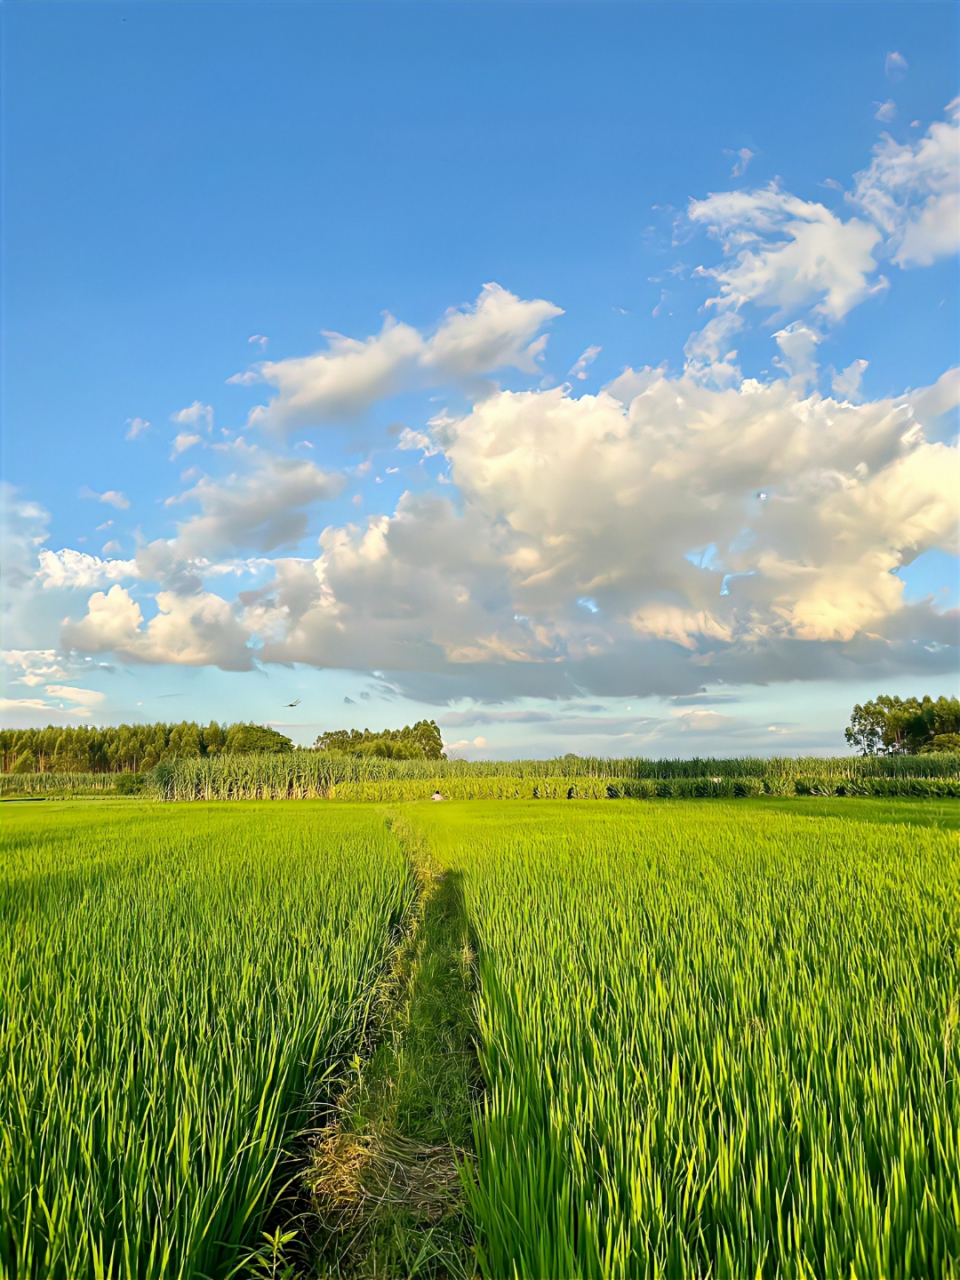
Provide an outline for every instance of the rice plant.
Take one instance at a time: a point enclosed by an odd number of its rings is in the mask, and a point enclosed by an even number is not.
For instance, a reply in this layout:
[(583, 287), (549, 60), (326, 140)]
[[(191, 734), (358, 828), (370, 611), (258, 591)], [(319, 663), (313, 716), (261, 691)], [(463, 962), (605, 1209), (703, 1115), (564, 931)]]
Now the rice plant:
[(796, 816), (721, 802), (710, 806), (425, 806), (408, 812), (443, 861), (460, 870), (479, 946), (478, 1035), (488, 1091), (476, 1122), (477, 1169), (469, 1184), (483, 1275), (501, 1277), (939, 1277), (960, 1275), (960, 859), (955, 835), (934, 829)]
[(12, 1280), (227, 1276), (257, 1239), (277, 1189), (286, 1147), (313, 1118), (340, 1063), (357, 1049), (372, 988), (390, 947), (391, 928), (409, 903), (412, 884), (398, 845), (374, 810), (324, 806), (321, 826), (316, 806), (248, 806), (156, 806), (132, 801), (85, 805), (24, 805), (5, 808), (0, 878), (0, 1273)]

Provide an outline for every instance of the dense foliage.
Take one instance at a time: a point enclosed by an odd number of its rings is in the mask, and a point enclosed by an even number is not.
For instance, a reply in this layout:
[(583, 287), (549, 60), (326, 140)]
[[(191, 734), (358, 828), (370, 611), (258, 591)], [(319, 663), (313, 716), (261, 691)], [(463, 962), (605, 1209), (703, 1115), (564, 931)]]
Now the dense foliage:
[(953, 1277), (960, 1257), (957, 1154), (960, 1143), (960, 1019), (958, 1015), (960, 900), (955, 834), (922, 827), (905, 828), (723, 806), (683, 807), (447, 806), (409, 810), (442, 864), (458, 871), (479, 946), (477, 1022), (487, 1094), (476, 1122), (478, 1160), (470, 1194), (483, 1275), (539, 1278), (707, 1277)]
[(190, 722), (96, 727), (78, 726), (0, 731), (3, 773), (67, 773), (144, 772), (161, 762), (179, 758), (204, 758), (222, 755), (290, 751), (294, 748), (290, 739), (271, 728), (256, 724), (240, 723), (224, 726), (212, 720), (206, 727)]
[(160, 763), (147, 773), (34, 773), (5, 775), (0, 783), (2, 794), (74, 795), (137, 792), (165, 800), (301, 799), (315, 797), (386, 802), (425, 799), (438, 790), (454, 799), (498, 799), (564, 797), (572, 790), (574, 798), (672, 798), (805, 795), (950, 796), (960, 794), (960, 752), (828, 758), (650, 760), (623, 758), (605, 760), (568, 756), (555, 760), (466, 762), (461, 760), (393, 759), (298, 750), (282, 753), (182, 757)]
[(394, 730), (386, 729), (375, 732), (368, 730), (346, 730), (328, 731), (317, 737), (315, 745), (317, 750), (336, 754), (377, 757), (387, 759), (425, 759), (436, 760), (445, 759), (440, 729), (434, 721), (422, 720), (413, 725)]
[(276, 809), (193, 808), (8, 806), (0, 856), (0, 1196), (0, 1276), (25, 1280), (167, 1280), (234, 1275), (249, 1248), (259, 1244), (281, 1176), (277, 1169), (298, 1130), (316, 1123), (314, 1107), (330, 1100), (329, 1073), (359, 1048), (375, 983), (388, 953), (392, 930), (409, 904), (413, 883), (398, 845), (374, 810), (327, 807), (318, 830), (316, 809), (290, 809), (279, 824)]
[[(571, 785), (581, 797), (606, 796), (611, 783), (650, 783), (649, 794), (706, 795), (731, 793), (780, 795), (854, 793), (867, 778), (877, 782), (882, 794), (922, 779), (960, 784), (960, 754), (826, 759), (652, 761), (632, 759), (588, 760), (571, 757), (549, 761), (473, 762), (418, 759), (387, 760), (366, 756), (354, 757), (321, 752), (298, 751), (282, 756), (251, 756), (208, 759), (181, 759), (159, 767), (152, 780), (159, 795), (170, 800), (326, 797), (330, 798), (391, 801), (426, 798), (438, 788), (443, 794), (463, 798), (512, 798), (535, 795), (565, 795)], [(51, 776), (48, 784), (37, 776), (36, 783), (56, 788), (57, 780)], [(647, 794), (646, 789), (628, 790), (624, 794)], [(4, 786), (16, 785), (13, 779), (5, 779)]]
[[(147, 772), (162, 762), (256, 754), (282, 754), (294, 751), (292, 740), (271, 727), (252, 723), (220, 724), (214, 721), (205, 727), (193, 722), (95, 727), (80, 726), (0, 731), (2, 772), (22, 774), (45, 773), (69, 774)], [(440, 730), (434, 721), (423, 720), (400, 729), (375, 732), (352, 730), (331, 731), (318, 737), (315, 750), (330, 754), (402, 760), (445, 760)]]
[(874, 700), (855, 705), (849, 726), (845, 731), (846, 742), (863, 755), (886, 754), (917, 754), (960, 751), (960, 700), (942, 696), (935, 700), (929, 697), (901, 699), (896, 696), (882, 695)]

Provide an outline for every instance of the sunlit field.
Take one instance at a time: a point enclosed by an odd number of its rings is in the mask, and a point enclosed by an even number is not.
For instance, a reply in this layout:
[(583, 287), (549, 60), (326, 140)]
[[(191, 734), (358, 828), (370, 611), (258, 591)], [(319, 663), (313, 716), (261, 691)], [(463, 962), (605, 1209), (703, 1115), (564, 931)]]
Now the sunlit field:
[[(472, 935), (473, 1038), (483, 1084), (473, 1103), (473, 1144), (461, 1159), (466, 1250), (482, 1277), (940, 1277), (960, 1274), (960, 863), (955, 800), (772, 798), (735, 800), (527, 800), (351, 805), (325, 801), (156, 804), (134, 799), (5, 803), (0, 881), (0, 1269), (9, 1278), (242, 1276), (305, 1152), (303, 1136), (376, 1047), (366, 1031), (376, 985), (414, 911), (421, 863), (455, 879)], [(290, 1264), (289, 1276), (333, 1275), (317, 1231)], [(443, 1261), (413, 1247), (410, 1275), (451, 1275)]]
[[(470, 1202), (481, 1229), (483, 1274), (533, 1277), (947, 1275), (960, 1268), (960, 1037), (958, 1033), (960, 884), (957, 837), (936, 827), (815, 816), (796, 800), (771, 812), (760, 803), (711, 805), (458, 805), (415, 812), (441, 859), (460, 869), (479, 952), (478, 1027), (488, 1094), (476, 1120), (479, 1159)], [(855, 816), (871, 817), (865, 800)]]
[(412, 884), (398, 846), (373, 810), (329, 805), (320, 817), (315, 809), (259, 806), (176, 808), (128, 802), (5, 805), (0, 870), (0, 1262), (7, 1277), (146, 1277), (226, 1276), (261, 1231), (288, 1140), (312, 1118), (312, 1108), (345, 1055), (356, 1050), (369, 996)]

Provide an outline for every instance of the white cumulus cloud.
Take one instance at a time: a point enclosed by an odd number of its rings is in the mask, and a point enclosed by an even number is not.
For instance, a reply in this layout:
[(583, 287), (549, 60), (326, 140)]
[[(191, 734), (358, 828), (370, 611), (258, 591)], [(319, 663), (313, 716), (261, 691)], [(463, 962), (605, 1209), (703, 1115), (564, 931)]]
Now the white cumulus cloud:
[(78, 494), (82, 499), (92, 499), (111, 506), (120, 510), (128, 510), (131, 504), (129, 500), (121, 491), (108, 490), (103, 493), (98, 493), (87, 486), (83, 486)]
[(472, 307), (449, 310), (431, 337), (387, 315), (380, 333), (363, 340), (327, 332), (328, 349), (311, 356), (263, 363), (257, 367), (258, 376), (278, 389), (277, 398), (251, 412), (250, 423), (279, 430), (355, 418), (375, 402), (409, 388), (469, 380), (507, 366), (533, 373), (547, 337), (535, 338), (540, 327), (562, 311), (544, 300), (524, 301), (494, 283), (486, 284)]
[(56, 552), (46, 549), (39, 550), (38, 580), (42, 588), (47, 590), (63, 588), (86, 588), (138, 576), (136, 562), (131, 560), (103, 559), (87, 553), (66, 548)]
[(886, 249), (895, 264), (905, 268), (930, 265), (939, 258), (956, 253), (960, 244), (960, 98), (951, 103), (945, 120), (935, 122), (920, 140), (900, 144), (887, 134), (876, 148), (870, 167), (855, 175), (855, 188), (848, 198), (869, 217), (886, 236)]
[(858, 400), (862, 378), (869, 363), (866, 359), (858, 358), (832, 378), (832, 389), (839, 395), (847, 400)]
[(246, 644), (249, 634), (238, 621), (231, 605), (217, 595), (206, 593), (184, 596), (171, 592), (159, 592), (155, 598), (159, 613), (145, 625), (140, 606), (119, 583), (106, 592), (96, 592), (89, 598), (86, 615), (79, 622), (67, 622), (63, 629), (63, 645), (89, 653), (113, 652), (126, 661), (198, 666), (215, 665), (228, 670), (248, 670), (252, 665), (252, 653)]
[(68, 678), (68, 674), (56, 649), (36, 650), (9, 649), (2, 652), (2, 660), (6, 667), (11, 668), (9, 682), (23, 684), (32, 687), (47, 683), (48, 681)]
[(707, 304), (737, 311), (747, 303), (776, 309), (779, 317), (812, 304), (814, 313), (836, 322), (878, 287), (869, 281), (877, 266), (872, 252), (883, 237), (877, 227), (856, 217), (844, 222), (822, 204), (803, 200), (772, 184), (765, 188), (715, 194), (690, 202), (687, 212), (691, 221), (704, 226), (721, 242), (727, 261), (714, 268), (699, 268), (699, 274), (716, 279), (721, 292)]
[(175, 423), (186, 426), (204, 426), (208, 431), (212, 429), (214, 416), (213, 407), (196, 400), (189, 406), (173, 414), (170, 419)]
[(818, 367), (813, 358), (817, 346), (823, 339), (823, 334), (799, 319), (773, 335), (781, 351), (781, 357), (774, 357), (774, 363), (784, 368), (791, 377), (807, 381), (815, 377)]
[(744, 327), (742, 318), (733, 311), (726, 311), (710, 319), (702, 329), (691, 334), (684, 348), (686, 373), (697, 380), (707, 382), (715, 386), (727, 386), (739, 381), (742, 373), (735, 363), (737, 352), (731, 345), (732, 336)]
[(514, 367), (529, 374), (536, 371), (536, 361), (546, 345), (546, 335), (534, 338), (541, 327), (555, 317), (563, 314), (562, 309), (544, 300), (523, 301), (496, 283), (487, 283), (472, 307), (449, 310), (433, 336), (427, 342), (421, 360), (422, 367), (435, 370), (448, 379), (469, 378), (505, 367)]
[[(434, 495), (405, 496), (395, 514), (324, 532), (315, 564), (287, 561), (276, 582), (250, 599), (245, 621), (268, 638), (263, 660), (437, 671), (447, 664), (516, 664), (598, 660), (628, 644), (655, 640), (679, 647), (688, 662), (710, 661), (716, 649), (740, 653), (739, 676), (747, 679), (754, 645), (796, 642), (849, 642), (860, 633), (879, 636), (904, 614), (901, 582), (890, 572), (932, 546), (955, 550), (959, 473), (957, 448), (925, 442), (917, 407), (956, 398), (956, 377), (944, 379), (935, 402), (932, 391), (861, 405), (803, 394), (785, 380), (721, 390), (657, 374), (628, 404), (609, 395), (573, 397), (562, 390), (497, 394), (436, 431), (464, 501), (463, 515)], [(710, 546), (709, 570), (691, 563), (690, 548)], [(577, 608), (581, 599), (594, 601), (595, 612)]]
[[(707, 666), (733, 680), (823, 676), (841, 663), (893, 661), (896, 653), (931, 661), (954, 642), (955, 623), (927, 607), (905, 607), (897, 569), (932, 547), (957, 551), (958, 448), (925, 440), (923, 425), (960, 400), (956, 370), (921, 391), (864, 404), (807, 391), (796, 374), (767, 383), (709, 386), (700, 378), (628, 371), (598, 395), (574, 396), (566, 388), (490, 394), (462, 418), (440, 415), (429, 432), (460, 492), (457, 505), (431, 492), (403, 495), (394, 512), (322, 531), (316, 560), (275, 559), (273, 580), (229, 602), (202, 587), (200, 551), (243, 541), (268, 544), (285, 532), (275, 503), (286, 482), (289, 500), (309, 501), (326, 486), (321, 473), (263, 461), (256, 475), (216, 488), (206, 481), (192, 493), (205, 509), (172, 543), (152, 544), (137, 554), (140, 577), (166, 573), (173, 586), (157, 593), (158, 615), (145, 623), (139, 603), (119, 584), (91, 596), (86, 616), (63, 627), (62, 644), (86, 652), (115, 652), (126, 660), (249, 667), (256, 635), (258, 661), (408, 672), (447, 682), (457, 670), (488, 671), (490, 689), (562, 688), (566, 670), (601, 693), (642, 687), (680, 691)], [(803, 366), (816, 344), (810, 333), (794, 327), (779, 334), (784, 361)], [(195, 578), (175, 584), (190, 565)], [(844, 373), (850, 393), (857, 369)], [(262, 504), (262, 486), (277, 486)]]
[(251, 423), (276, 429), (355, 417), (376, 401), (401, 390), (425, 345), (418, 331), (387, 316), (380, 333), (365, 340), (359, 340), (327, 332), (328, 350), (314, 355), (261, 364), (260, 371), (263, 379), (277, 388), (279, 396), (266, 406), (260, 406), (251, 413)]
[(182, 558), (193, 559), (202, 556), (216, 556), (231, 549), (250, 547), (265, 553), (297, 542), (305, 533), (308, 521), (307, 508), (319, 501), (336, 497), (344, 488), (345, 476), (323, 471), (309, 460), (282, 458), (252, 450), (253, 468), (218, 481), (205, 477), (177, 498), (177, 503), (196, 502), (202, 513), (178, 524), (176, 550)]
[(190, 432), (184, 431), (177, 434), (172, 443), (172, 447), (171, 460), (172, 460), (201, 441), (202, 437), (198, 434)]

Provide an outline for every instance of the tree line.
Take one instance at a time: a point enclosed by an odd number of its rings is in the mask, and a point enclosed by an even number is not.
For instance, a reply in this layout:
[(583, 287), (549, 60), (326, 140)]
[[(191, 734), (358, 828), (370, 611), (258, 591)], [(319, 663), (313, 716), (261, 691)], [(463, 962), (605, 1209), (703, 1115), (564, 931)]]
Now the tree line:
[[(174, 724), (60, 727), (51, 725), (41, 729), (0, 730), (0, 750), (3, 773), (141, 773), (172, 759), (294, 751), (292, 739), (269, 727), (253, 723), (221, 724), (213, 720), (206, 726), (186, 721)], [(319, 735), (313, 750), (336, 754), (401, 759), (444, 759), (440, 731), (435, 722), (424, 720), (401, 729), (377, 731), (337, 730)]]
[(871, 701), (855, 705), (849, 726), (845, 731), (846, 742), (862, 755), (922, 754), (960, 751), (960, 700), (942, 696), (935, 700), (929, 697), (900, 699), (896, 696), (882, 695)]
[(291, 751), (294, 745), (289, 738), (268, 727), (251, 723), (220, 724), (214, 721), (205, 726), (185, 721), (175, 724), (57, 727), (0, 731), (0, 748), (3, 772), (109, 773), (142, 772), (174, 758)]
[[(2, 772), (104, 773), (143, 772), (164, 761), (181, 758), (295, 751), (292, 739), (267, 726), (246, 722), (223, 724), (213, 721), (205, 726), (186, 721), (174, 724), (60, 727), (51, 725), (41, 729), (0, 730)], [(862, 755), (918, 754), (960, 751), (960, 701), (956, 698), (907, 698), (884, 695), (854, 708), (845, 736), (847, 743)], [(329, 730), (318, 736), (312, 750), (337, 755), (391, 759), (446, 760), (440, 729), (434, 720), (422, 720), (399, 729)]]

